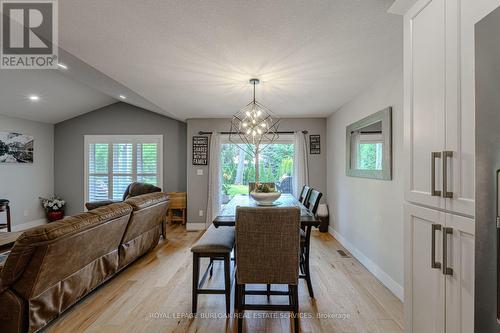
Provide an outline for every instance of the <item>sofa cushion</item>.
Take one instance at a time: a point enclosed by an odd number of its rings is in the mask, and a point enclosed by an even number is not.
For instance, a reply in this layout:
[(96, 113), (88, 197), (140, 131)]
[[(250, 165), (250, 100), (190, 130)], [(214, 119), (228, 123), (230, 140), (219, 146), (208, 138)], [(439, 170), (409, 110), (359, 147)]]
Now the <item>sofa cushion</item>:
[(206, 231), (200, 239), (195, 243), (191, 249), (192, 253), (230, 253), (234, 247), (235, 241), (235, 227), (222, 227), (216, 228), (215, 226), (211, 225)]
[(153, 205), (163, 202), (167, 201), (169, 197), (166, 193), (162, 192), (158, 192), (154, 193), (151, 193), (129, 198), (123, 201), (132, 207), (134, 211), (140, 210)]

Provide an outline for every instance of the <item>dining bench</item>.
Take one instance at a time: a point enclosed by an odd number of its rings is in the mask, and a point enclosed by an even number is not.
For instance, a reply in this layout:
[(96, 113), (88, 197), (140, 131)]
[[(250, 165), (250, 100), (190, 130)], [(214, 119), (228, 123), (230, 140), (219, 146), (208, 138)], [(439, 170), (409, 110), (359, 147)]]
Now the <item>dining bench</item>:
[[(193, 275), (192, 298), (192, 312), (194, 315), (197, 311), (198, 295), (203, 294), (225, 294), (226, 314), (230, 315), (230, 297), (232, 285), (231, 262), (231, 256), (235, 243), (235, 227), (224, 227), (216, 228), (212, 224), (197, 242), (192, 246), (191, 250), (193, 254)], [(203, 287), (208, 276), (212, 277), (214, 261), (224, 261), (224, 289), (207, 289)], [(200, 258), (210, 258), (210, 262), (201, 280), (199, 279), (200, 273)]]

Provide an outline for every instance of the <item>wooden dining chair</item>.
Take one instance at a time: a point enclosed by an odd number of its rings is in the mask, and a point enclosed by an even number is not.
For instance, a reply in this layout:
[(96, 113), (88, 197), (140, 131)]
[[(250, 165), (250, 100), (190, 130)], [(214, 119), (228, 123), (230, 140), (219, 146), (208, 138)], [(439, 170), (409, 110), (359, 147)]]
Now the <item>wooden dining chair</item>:
[[(301, 230), (301, 244), (300, 267), (301, 273), (300, 278), (305, 279), (310, 297), (314, 299), (314, 294), (312, 284), (310, 270), (310, 239), (312, 230), (312, 226), (309, 226)], [(308, 198), (306, 205), (305, 205), (312, 214), (316, 215), (322, 195), (322, 193), (316, 190), (312, 189)]]
[[(237, 313), (238, 323), (238, 332), (242, 331), (243, 318), (245, 310), (270, 311), (291, 311), (294, 315), (294, 331), (299, 332), (299, 320), (298, 313), (299, 305), (298, 292), (300, 236), (300, 211), (299, 207), (278, 208), (237, 207), (236, 212), (236, 275), (235, 308)], [(250, 304), (245, 300), (248, 295), (286, 296), (289, 304)], [(288, 286), (288, 291), (246, 290), (247, 284), (279, 284)]]
[(298, 200), (303, 204), (305, 205), (306, 204), (308, 199), (311, 192), (311, 187), (304, 185), (301, 192)]

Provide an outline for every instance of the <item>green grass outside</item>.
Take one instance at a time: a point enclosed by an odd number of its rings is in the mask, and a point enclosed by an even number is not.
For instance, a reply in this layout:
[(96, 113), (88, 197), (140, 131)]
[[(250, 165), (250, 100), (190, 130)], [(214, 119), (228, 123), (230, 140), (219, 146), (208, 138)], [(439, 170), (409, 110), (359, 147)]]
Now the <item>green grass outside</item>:
[(229, 195), (232, 196), (239, 194), (248, 194), (248, 185), (231, 185), (231, 186), (228, 192)]

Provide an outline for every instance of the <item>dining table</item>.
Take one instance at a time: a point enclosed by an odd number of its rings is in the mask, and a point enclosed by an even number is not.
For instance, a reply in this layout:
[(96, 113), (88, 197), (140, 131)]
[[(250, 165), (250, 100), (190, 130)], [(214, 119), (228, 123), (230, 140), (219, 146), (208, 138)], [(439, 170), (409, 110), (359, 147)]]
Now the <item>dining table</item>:
[(245, 207), (270, 207), (268, 208), (277, 207), (299, 207), (301, 211), (300, 221), (302, 229), (311, 229), (311, 227), (317, 227), (320, 225), (320, 221), (296, 198), (291, 194), (287, 194), (283, 193), (274, 203), (274, 206), (259, 206), (257, 202), (248, 195), (244, 194), (235, 195), (228, 203), (224, 205), (219, 214), (214, 220), (213, 223), (215, 227), (226, 226), (236, 226), (236, 209), (238, 206)]
[[(271, 209), (274, 207), (299, 207), (301, 212), (300, 216), (301, 230), (304, 240), (301, 244), (300, 264), (299, 265), (300, 271), (299, 278), (306, 280), (310, 297), (314, 298), (313, 288), (311, 278), (310, 267), (311, 236), (312, 228), (320, 226), (320, 221), (300, 201), (291, 194), (283, 194), (275, 201), (273, 206), (262, 206)], [(226, 226), (236, 226), (236, 210), (238, 206), (243, 207), (260, 207), (257, 202), (248, 195), (241, 194), (235, 196), (226, 204), (222, 208), (218, 216), (214, 219), (213, 223), (216, 228)], [(267, 285), (267, 295), (271, 295), (270, 285)]]

